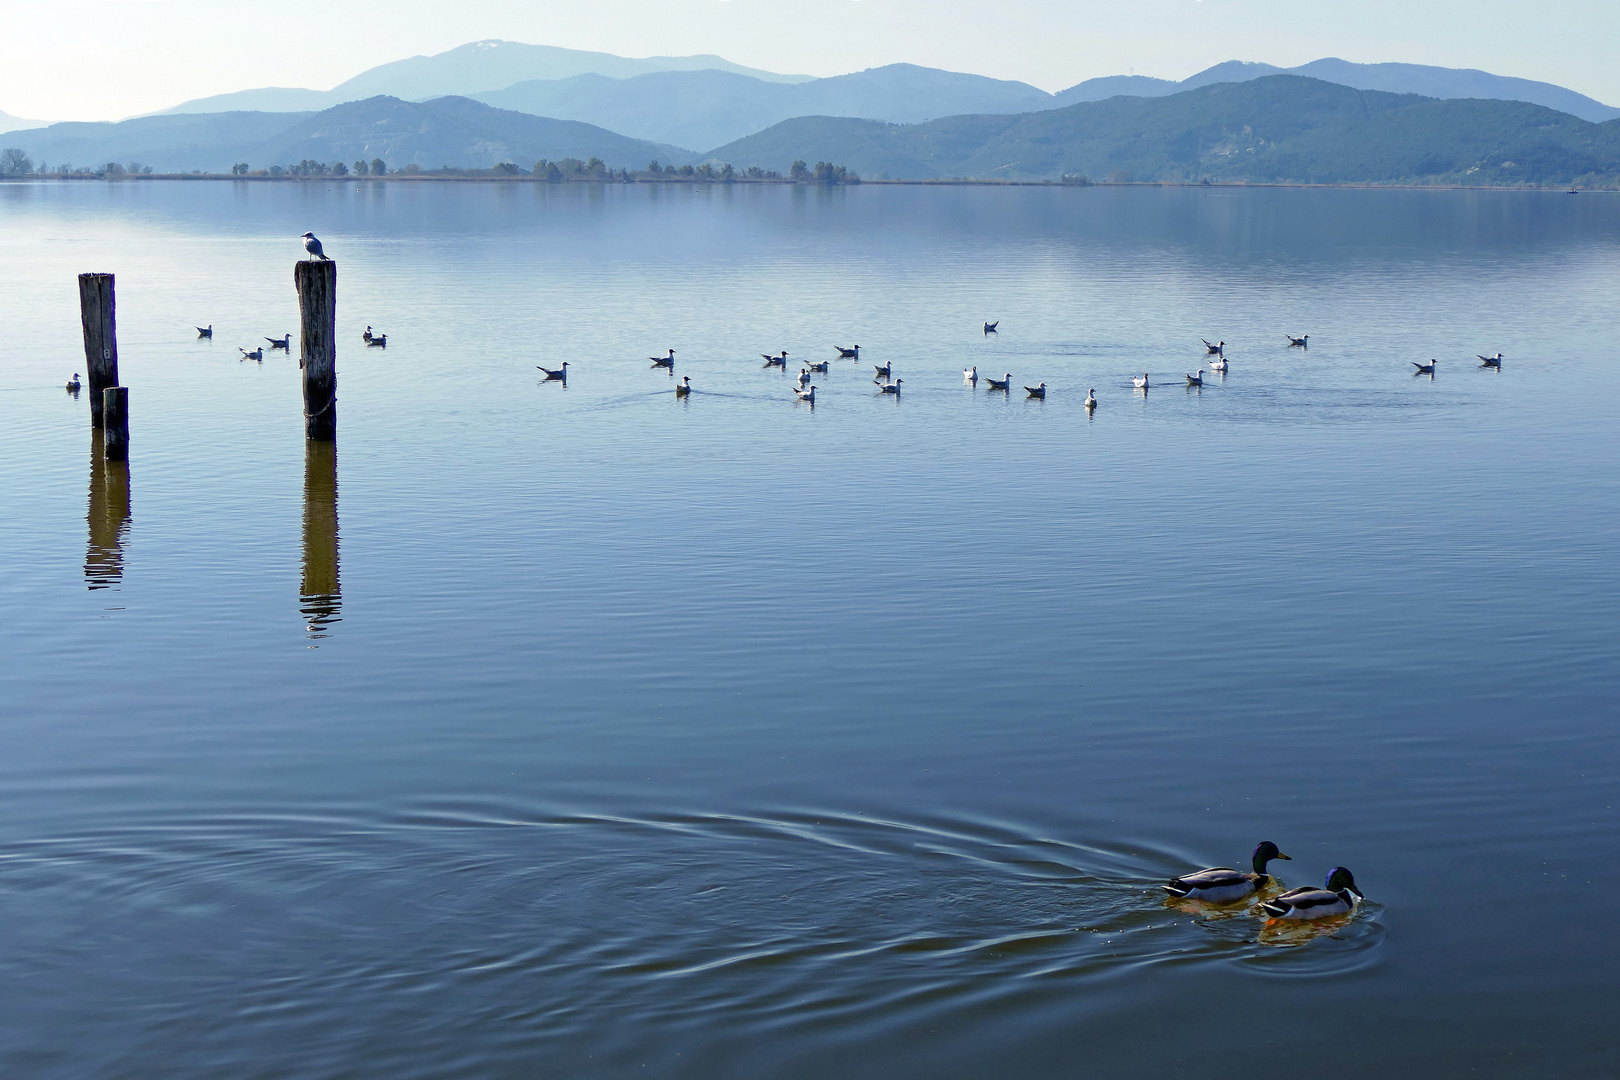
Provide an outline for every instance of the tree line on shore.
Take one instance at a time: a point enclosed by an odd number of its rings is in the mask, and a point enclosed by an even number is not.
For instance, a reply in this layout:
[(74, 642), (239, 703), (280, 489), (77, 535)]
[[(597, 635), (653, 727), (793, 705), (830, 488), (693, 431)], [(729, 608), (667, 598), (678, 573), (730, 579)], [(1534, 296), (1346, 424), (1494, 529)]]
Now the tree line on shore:
[[(528, 170), (512, 162), (501, 162), (485, 170), (447, 166), (431, 171), (412, 162), (394, 170), (379, 156), (368, 161), (361, 159), (351, 164), (304, 159), (297, 163), (256, 169), (244, 161), (232, 165), (228, 174), (240, 177), (290, 177), (405, 176), (506, 177), (528, 176), (547, 183), (680, 181), (704, 183), (762, 182), (832, 185), (860, 184), (860, 175), (844, 166), (822, 161), (812, 166), (802, 160), (793, 162), (787, 174), (754, 166), (738, 168), (727, 162), (675, 166), (652, 160), (643, 170), (615, 169), (596, 156), (585, 160), (570, 157), (554, 160), (541, 158)], [(136, 162), (125, 163), (111, 162), (90, 166), (38, 164), (19, 148), (0, 149), (0, 176), (79, 176), (116, 177), (153, 174), (153, 168)], [(185, 175), (216, 175), (198, 171)]]

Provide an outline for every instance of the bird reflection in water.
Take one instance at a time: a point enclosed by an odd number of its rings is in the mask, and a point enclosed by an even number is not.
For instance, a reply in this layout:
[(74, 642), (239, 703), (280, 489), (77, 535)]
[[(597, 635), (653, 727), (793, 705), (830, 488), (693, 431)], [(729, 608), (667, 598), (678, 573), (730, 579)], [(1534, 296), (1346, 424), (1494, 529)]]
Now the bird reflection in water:
[(303, 562), (300, 591), (300, 606), (310, 639), (315, 642), (330, 635), (330, 625), (340, 621), (341, 597), (339, 578), (336, 453), (335, 443), (310, 440), (306, 444), (303, 526)]
[(113, 588), (121, 582), (123, 563), (122, 544), (129, 527), (131, 514), (129, 466), (127, 461), (106, 461), (104, 455), (103, 433), (94, 429), (92, 436), (88, 505), (87, 515), (88, 541), (84, 572), (89, 590)]

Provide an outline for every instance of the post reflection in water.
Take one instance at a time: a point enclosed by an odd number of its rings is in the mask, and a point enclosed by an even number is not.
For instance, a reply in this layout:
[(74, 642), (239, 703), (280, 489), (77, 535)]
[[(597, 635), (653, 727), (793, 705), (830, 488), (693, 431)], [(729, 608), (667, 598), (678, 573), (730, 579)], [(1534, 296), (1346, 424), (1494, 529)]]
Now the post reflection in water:
[(303, 563), (300, 594), (300, 609), (305, 618), (310, 639), (317, 640), (328, 636), (330, 625), (340, 620), (341, 596), (339, 577), (336, 455), (335, 442), (306, 441), (303, 531)]
[(89, 590), (112, 588), (121, 582), (123, 563), (122, 543), (131, 519), (129, 466), (127, 461), (105, 461), (102, 431), (94, 429), (92, 436), (88, 506), (87, 514), (88, 541), (84, 572)]

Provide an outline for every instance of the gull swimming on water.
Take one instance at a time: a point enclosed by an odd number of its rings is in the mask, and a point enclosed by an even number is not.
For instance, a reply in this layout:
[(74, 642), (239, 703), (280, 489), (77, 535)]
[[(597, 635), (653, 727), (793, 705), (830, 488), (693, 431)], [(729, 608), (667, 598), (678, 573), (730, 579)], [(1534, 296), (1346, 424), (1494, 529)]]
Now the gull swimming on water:
[(213, 330), (211, 324), (209, 326), (195, 328), (197, 329), (199, 338), (207, 338), (211, 339), (213, 335)]
[(1224, 340), (1213, 344), (1208, 342), (1207, 339), (1201, 339), (1205, 345), (1208, 354), (1217, 355), (1223, 355), (1224, 347)]
[(797, 379), (798, 385), (801, 389), (808, 386), (811, 380), (811, 375), (809, 369), (802, 367)]
[(1211, 363), (1211, 368), (1216, 371), (1225, 372), (1228, 368), (1228, 363), (1223, 354), (1219, 354)]
[(566, 382), (567, 374), (567, 369), (569, 366), (569, 362), (565, 361), (559, 369), (548, 369), (537, 364), (537, 369), (542, 371), (545, 376), (545, 381), (551, 381), (553, 380)]
[(844, 359), (851, 359), (859, 361), (859, 352), (861, 347), (857, 345), (851, 348), (846, 348), (834, 345), (835, 348), (839, 354), (839, 358)]
[(1149, 387), (1149, 377), (1147, 372), (1139, 378), (1133, 378), (1133, 384), (1135, 388), (1147, 390)]
[(331, 261), (324, 253), (321, 242), (316, 238), (312, 232), (307, 232), (302, 235), (305, 249), (310, 255), (312, 260)]
[(830, 361), (823, 361), (818, 363), (814, 362), (807, 365), (807, 370), (813, 372), (828, 372), (830, 369)]
[(243, 354), (243, 359), (252, 359), (256, 361), (262, 361), (263, 357), (263, 347), (250, 351), (238, 348)]
[(674, 348), (670, 348), (666, 357), (650, 357), (653, 367), (662, 367), (670, 369), (672, 374), (675, 352)]
[(1190, 374), (1186, 375), (1187, 383), (1188, 387), (1201, 387), (1203, 384), (1203, 373), (1204, 369), (1200, 368), (1196, 375)]
[(1033, 398), (1044, 399), (1046, 395), (1046, 384), (1043, 382), (1036, 387), (1024, 387), (1029, 397)]
[(1088, 410), (1093, 409), (1097, 406), (1097, 401), (1095, 397), (1095, 389), (1088, 389), (1088, 397), (1084, 400), (1084, 405)]
[(290, 332), (278, 339), (266, 337), (265, 339), (271, 346), (272, 350), (278, 349), (290, 352)]
[(806, 402), (814, 406), (816, 387), (812, 385), (807, 388), (794, 387), (797, 400)]
[(1423, 364), (1416, 362), (1411, 362), (1416, 369), (1415, 374), (1424, 374), (1433, 375), (1438, 361), (1433, 359), (1427, 364)]
[(901, 391), (901, 385), (904, 379), (898, 379), (893, 382), (886, 384), (880, 387), (881, 393), (898, 395)]
[(984, 322), (984, 334), (994, 333), (998, 332), (999, 320), (996, 322)]
[(1002, 380), (997, 380), (987, 377), (987, 388), (991, 391), (1007, 391), (1010, 386), (1010, 372), (1005, 374)]
[(963, 374), (964, 378), (964, 382), (970, 385), (976, 385), (977, 377), (976, 370), (976, 366), (969, 369), (964, 369)]
[(779, 355), (774, 356), (770, 354), (760, 354), (766, 362), (766, 366), (781, 366), (785, 369), (785, 363), (789, 354), (787, 350), (781, 350)]
[(1295, 347), (1308, 348), (1308, 342), (1309, 334), (1298, 338), (1291, 335), (1284, 335), (1288, 338), (1291, 347)]
[(1503, 359), (1503, 355), (1500, 351), (1493, 357), (1489, 357), (1477, 354), (1478, 358), (1482, 361), (1482, 366), (1487, 367), (1500, 368)]
[(690, 382), (690, 376), (685, 376), (682, 380), (675, 388), (676, 396), (681, 397), (689, 395), (691, 391)]
[(75, 372), (72, 377), (66, 384), (65, 388), (68, 393), (76, 394), (80, 391), (81, 387), (79, 374)]
[(876, 373), (876, 378), (881, 379), (887, 378), (891, 375), (892, 361), (891, 363), (879, 366), (874, 365)]

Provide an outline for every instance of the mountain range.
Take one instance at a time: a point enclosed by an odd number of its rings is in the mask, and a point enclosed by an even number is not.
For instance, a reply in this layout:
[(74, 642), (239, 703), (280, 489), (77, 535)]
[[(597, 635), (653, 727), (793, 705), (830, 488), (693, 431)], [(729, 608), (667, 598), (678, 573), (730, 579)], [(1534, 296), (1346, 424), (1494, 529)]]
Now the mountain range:
[(1620, 176), (1620, 119), (1596, 124), (1531, 103), (1482, 99), (1442, 99), (1362, 90), (1294, 75), (1273, 75), (1238, 83), (1219, 83), (1160, 97), (1118, 97), (1016, 116), (958, 116), (910, 126), (828, 116), (797, 118), (711, 151), (710, 156), (744, 166), (781, 169), (794, 159), (836, 161), (869, 178), (955, 177), (1027, 179), (1082, 175), (1097, 179), (1328, 183), (1361, 182), (1555, 183)]
[(224, 172), (239, 161), (260, 168), (312, 159), (324, 162), (383, 159), (395, 170), (411, 163), (426, 168), (487, 168), (507, 160), (528, 169), (539, 158), (598, 157), (618, 167), (642, 167), (652, 158), (683, 164), (695, 156), (680, 148), (630, 138), (586, 124), (496, 109), (467, 98), (447, 97), (419, 103), (381, 95), (314, 113), (242, 112), (149, 116), (116, 123), (62, 123), (9, 136), (37, 162), (95, 167), (104, 162), (142, 162), (161, 172)]
[(677, 165), (709, 160), (786, 172), (794, 160), (836, 162), (870, 178), (1053, 179), (1081, 174), (1099, 180), (1287, 182), (1613, 183), (1620, 175), (1620, 119), (1595, 124), (1531, 103), (1485, 99), (1443, 99), (1367, 91), (1294, 75), (1273, 75), (1238, 83), (1219, 83), (1158, 97), (1117, 97), (1029, 113), (959, 115), (910, 125), (825, 115), (793, 118), (699, 155), (673, 145), (634, 139), (586, 123), (533, 116), (457, 96), (416, 103), (382, 95), (315, 113), (239, 113), (154, 116), (112, 124), (61, 124), (8, 136), (37, 161), (92, 163), (137, 160), (163, 171), (224, 171), (239, 160), (257, 168), (311, 159), (328, 162), (382, 157), (395, 170), (406, 164), (484, 169), (505, 160), (526, 168), (539, 158), (598, 157), (614, 168), (642, 169), (650, 159)]
[(45, 126), (44, 122), (23, 119), (0, 111), (0, 133), (24, 129), (36, 128)]

